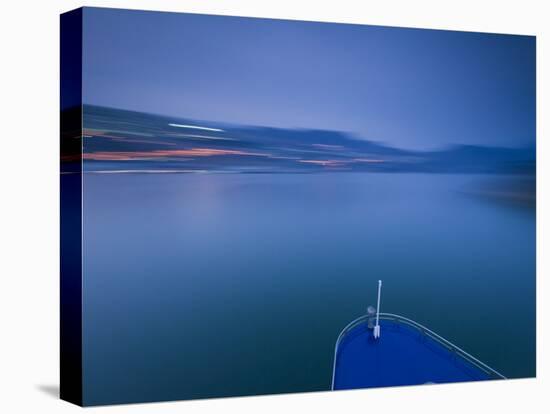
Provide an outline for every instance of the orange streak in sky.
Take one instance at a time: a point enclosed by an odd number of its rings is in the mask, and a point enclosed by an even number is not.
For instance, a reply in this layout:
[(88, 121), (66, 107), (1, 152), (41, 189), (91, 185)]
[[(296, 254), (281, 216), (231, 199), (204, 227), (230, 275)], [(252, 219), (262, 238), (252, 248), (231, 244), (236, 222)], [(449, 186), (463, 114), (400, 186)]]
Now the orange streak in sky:
[(237, 150), (230, 150), (206, 148), (194, 148), (190, 149), (170, 150), (140, 151), (130, 151), (108, 152), (107, 151), (87, 153), (82, 154), (82, 159), (99, 160), (128, 160), (150, 158), (177, 157), (203, 157), (229, 155), (260, 156), (268, 156), (265, 154), (241, 151)]

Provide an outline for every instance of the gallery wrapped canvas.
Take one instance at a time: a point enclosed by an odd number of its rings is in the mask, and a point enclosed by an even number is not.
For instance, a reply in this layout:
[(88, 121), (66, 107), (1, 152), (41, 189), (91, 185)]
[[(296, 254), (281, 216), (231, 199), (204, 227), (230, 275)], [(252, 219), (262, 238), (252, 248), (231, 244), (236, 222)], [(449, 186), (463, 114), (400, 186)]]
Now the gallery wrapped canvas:
[(61, 15), (61, 397), (80, 406), (519, 378), (535, 376), (535, 147), (535, 37), (529, 36), (95, 8), (81, 8)]

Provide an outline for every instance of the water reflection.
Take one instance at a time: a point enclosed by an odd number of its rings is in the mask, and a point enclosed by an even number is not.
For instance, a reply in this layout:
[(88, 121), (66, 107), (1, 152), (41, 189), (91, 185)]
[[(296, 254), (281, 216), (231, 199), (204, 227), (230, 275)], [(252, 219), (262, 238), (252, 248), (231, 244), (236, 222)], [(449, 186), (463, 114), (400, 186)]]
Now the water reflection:
[(376, 280), (384, 279), (385, 294), (382, 310), (401, 314), (421, 322), (511, 378), (535, 374), (535, 210), (508, 209), (503, 205), (464, 195), (463, 190), (495, 180), (491, 176), (414, 174), (84, 174), (84, 295), (84, 368), (87, 372), (85, 390), (91, 401), (114, 402), (324, 390), (330, 388), (333, 344), (342, 327), (375, 302)]

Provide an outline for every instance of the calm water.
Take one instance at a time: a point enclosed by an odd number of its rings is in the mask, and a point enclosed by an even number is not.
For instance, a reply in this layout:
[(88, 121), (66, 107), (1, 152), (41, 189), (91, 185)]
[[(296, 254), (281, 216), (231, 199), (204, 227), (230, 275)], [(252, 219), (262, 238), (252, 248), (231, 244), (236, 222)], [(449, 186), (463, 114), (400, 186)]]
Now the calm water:
[(517, 207), (466, 194), (464, 190), (484, 177), (451, 175), (339, 173), (298, 175), (186, 174), (86, 174), (84, 178), (84, 376), (84, 399), (89, 404), (321, 390), (330, 389), (334, 343), (341, 329), (376, 301), (376, 280), (383, 279), (382, 311), (401, 314), (424, 324), (509, 377), (535, 376), (535, 216), (533, 208)]

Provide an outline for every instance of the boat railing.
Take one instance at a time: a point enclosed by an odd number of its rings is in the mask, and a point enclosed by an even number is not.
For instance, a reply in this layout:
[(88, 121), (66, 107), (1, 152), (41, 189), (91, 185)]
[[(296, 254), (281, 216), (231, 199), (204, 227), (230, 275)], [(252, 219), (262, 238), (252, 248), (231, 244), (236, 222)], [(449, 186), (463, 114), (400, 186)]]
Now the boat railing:
[[(428, 328), (408, 318), (396, 314), (386, 313), (379, 313), (380, 320), (388, 320), (410, 326), (418, 330), (423, 335), (429, 337), (446, 348), (457, 356), (462, 358), (486, 373), (492, 379), (506, 379), (506, 377), (454, 344), (439, 335)], [(366, 315), (362, 315), (348, 324), (341, 332), (338, 337), (335, 345), (333, 367), (332, 389), (334, 389), (335, 374), (336, 368), (336, 360), (339, 344), (346, 335), (350, 331), (358, 325), (362, 323), (367, 322), (370, 316)]]

